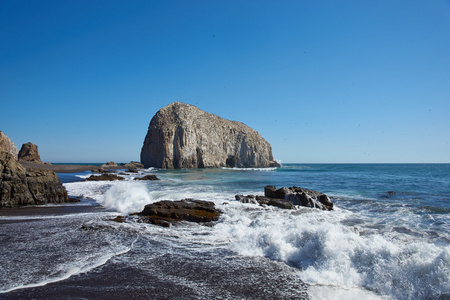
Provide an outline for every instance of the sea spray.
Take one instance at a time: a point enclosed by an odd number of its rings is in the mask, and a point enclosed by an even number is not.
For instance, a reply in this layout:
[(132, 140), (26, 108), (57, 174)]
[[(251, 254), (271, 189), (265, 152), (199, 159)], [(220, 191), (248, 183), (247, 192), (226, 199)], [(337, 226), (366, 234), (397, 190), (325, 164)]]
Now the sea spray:
[(37, 287), (64, 280), (70, 277), (87, 272), (105, 264), (112, 258), (128, 252), (132, 247), (138, 236), (133, 229), (115, 222), (105, 221), (111, 218), (111, 212), (100, 211), (93, 213), (65, 215), (46, 215), (44, 210), (40, 210), (44, 215), (37, 215), (30, 220), (29, 216), (24, 216), (21, 223), (19, 216), (13, 219), (1, 217), (2, 229), (7, 237), (0, 244), (0, 258), (2, 262), (0, 266), (0, 294), (20, 289)]
[(232, 241), (230, 247), (240, 255), (253, 256), (265, 256), (274, 260), (282, 261), (299, 269), (301, 278), (312, 285), (337, 286), (348, 289), (362, 287), (376, 292), (382, 295), (389, 295), (397, 299), (421, 299), (431, 296), (435, 297), (447, 293), (450, 289), (449, 275), (450, 263), (450, 247), (441, 247), (420, 241), (403, 243), (399, 232), (392, 238), (378, 234), (365, 235), (356, 228), (342, 225), (342, 221), (350, 216), (349, 211), (320, 212), (307, 208), (292, 212), (274, 209), (246, 210), (229, 210), (225, 221), (216, 226), (216, 230), (225, 235)]
[(100, 196), (98, 200), (99, 203), (108, 208), (113, 209), (123, 214), (128, 214), (142, 211), (146, 204), (154, 202), (145, 184), (140, 182), (128, 181), (118, 182), (109, 188), (104, 195)]
[[(79, 183), (67, 184), (69, 195), (84, 195), (104, 204), (108, 197), (111, 209), (130, 211), (127, 207), (136, 207), (146, 199), (150, 202), (161, 200), (177, 200), (188, 198), (212, 201), (224, 212), (215, 227), (202, 230), (201, 234), (197, 225), (176, 227), (168, 231), (159, 228), (162, 240), (167, 241), (169, 235), (174, 236), (173, 245), (183, 248), (193, 248), (206, 246), (225, 248), (242, 256), (264, 257), (283, 262), (297, 270), (300, 278), (312, 284), (318, 295), (331, 289), (333, 295), (344, 290), (357, 296), (362, 289), (371, 290), (390, 299), (432, 299), (450, 293), (449, 272), (450, 268), (448, 186), (448, 165), (286, 165), (275, 170), (228, 169), (158, 170), (158, 176), (162, 181), (145, 183), (147, 191), (133, 192), (133, 182)], [(265, 185), (290, 186), (295, 185), (320, 191), (332, 195), (336, 210), (327, 212), (306, 208), (291, 211), (234, 202), (234, 194), (262, 194)], [(443, 180), (435, 180), (436, 176), (426, 175), (436, 168), (446, 174), (438, 176)], [(118, 205), (127, 198), (125, 209)], [(149, 224), (148, 232), (155, 230)]]

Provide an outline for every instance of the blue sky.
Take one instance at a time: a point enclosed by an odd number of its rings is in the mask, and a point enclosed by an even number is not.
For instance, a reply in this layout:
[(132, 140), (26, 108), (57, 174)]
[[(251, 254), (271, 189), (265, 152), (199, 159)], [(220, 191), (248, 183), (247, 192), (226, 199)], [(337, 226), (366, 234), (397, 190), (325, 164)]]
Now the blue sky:
[(72, 1), (32, 1), (2, 0), (0, 7), (0, 129), (19, 146), (29, 141), (38, 144), (42, 160), (53, 162), (126, 162), (138, 159), (150, 119), (161, 108), (174, 101), (186, 102), (227, 119), (241, 121), (258, 131), (272, 145), (274, 157), (284, 162), (318, 163), (341, 162), (373, 163), (378, 162), (450, 162), (450, 1), (397, 0), (311, 1)]

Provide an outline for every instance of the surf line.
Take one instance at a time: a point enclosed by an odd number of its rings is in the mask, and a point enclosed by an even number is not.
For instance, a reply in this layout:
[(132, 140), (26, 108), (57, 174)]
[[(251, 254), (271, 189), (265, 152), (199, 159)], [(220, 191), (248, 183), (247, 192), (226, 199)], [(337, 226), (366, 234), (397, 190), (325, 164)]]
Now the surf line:
[(136, 239), (132, 242), (129, 248), (122, 251), (110, 254), (99, 258), (96, 263), (89, 266), (73, 268), (61, 277), (50, 279), (45, 280), (37, 283), (21, 285), (4, 290), (0, 290), (0, 294), (6, 293), (21, 289), (39, 287), (49, 284), (65, 280), (69, 278), (74, 275), (78, 275), (84, 273), (86, 273), (107, 263), (111, 258), (125, 254), (129, 252), (133, 247), (135, 243), (139, 240), (139, 235), (137, 235)]

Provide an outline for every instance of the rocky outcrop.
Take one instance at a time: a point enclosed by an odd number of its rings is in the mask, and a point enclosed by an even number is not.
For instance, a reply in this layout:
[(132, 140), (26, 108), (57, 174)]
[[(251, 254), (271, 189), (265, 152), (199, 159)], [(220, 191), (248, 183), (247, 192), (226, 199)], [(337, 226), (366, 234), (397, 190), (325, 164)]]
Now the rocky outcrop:
[(148, 180), (146, 181), (161, 180), (155, 175), (148, 175), (141, 177), (133, 179), (135, 180), (141, 180), (145, 181)]
[(280, 166), (273, 160), (272, 149), (269, 143), (261, 137), (259, 133), (244, 124), (239, 122), (226, 120), (216, 115), (205, 112), (194, 106), (178, 102), (175, 102), (161, 109), (151, 120), (141, 152), (141, 161), (144, 166), (171, 169), (190, 168), (239, 167), (265, 167)]
[(120, 180), (124, 180), (124, 178), (114, 174), (104, 173), (100, 175), (91, 175), (90, 177), (86, 178), (86, 181), (111, 181)]
[(283, 187), (277, 190), (275, 186), (265, 186), (264, 192), (264, 196), (257, 196), (251, 195), (245, 196), (236, 194), (235, 199), (245, 203), (251, 203), (263, 205), (268, 205), (286, 209), (292, 209), (296, 206), (301, 206), (314, 208), (318, 208), (324, 210), (333, 210), (333, 204), (327, 195), (317, 191), (296, 187), (296, 186), (287, 188)]
[(130, 163), (125, 164), (121, 164), (121, 168), (128, 169), (136, 170), (137, 169), (143, 169), (144, 167), (144, 165), (138, 162), (131, 161)]
[(32, 168), (26, 170), (27, 181), (28, 187), (34, 200), (34, 204), (38, 205), (42, 204), (53, 203), (74, 202), (68, 198), (67, 192), (61, 183), (56, 173), (50, 170)]
[(185, 200), (175, 201), (165, 200), (146, 205), (143, 211), (139, 214), (143, 222), (151, 223), (157, 225), (168, 227), (172, 224), (181, 221), (185, 221), (201, 223), (208, 223), (219, 220), (220, 211), (216, 210), (213, 202), (189, 199), (183, 199)]
[(107, 162), (107, 163), (102, 165), (101, 168), (105, 168), (105, 169), (113, 167), (117, 167), (117, 164), (113, 161), (109, 161), (111, 162)]
[(0, 132), (0, 151), (8, 152), (12, 155), (15, 160), (18, 160), (18, 155), (19, 151), (18, 149), (12, 141), (1, 131)]
[(19, 152), (18, 155), (18, 160), (21, 161), (25, 161), (39, 163), (43, 163), (40, 158), (40, 156), (38, 150), (38, 146), (30, 142), (27, 143), (22, 145), (22, 147)]
[[(61, 203), (70, 201), (68, 197), (67, 192), (61, 183), (56, 173), (50, 170), (30, 168), (26, 169), (15, 159), (14, 155), (2, 147), (0, 150), (0, 207), (14, 207), (26, 205), (37, 205), (51, 203)], [(10, 143), (6, 139), (10, 139), (3, 134), (0, 138), (0, 144), (4, 145)]]
[(290, 201), (283, 199), (273, 198), (269, 198), (264, 196), (246, 195), (248, 196), (241, 195), (237, 195), (236, 194), (235, 199), (243, 203), (247, 203), (258, 204), (263, 206), (266, 205), (278, 207), (284, 209), (293, 209), (295, 208), (294, 204)]

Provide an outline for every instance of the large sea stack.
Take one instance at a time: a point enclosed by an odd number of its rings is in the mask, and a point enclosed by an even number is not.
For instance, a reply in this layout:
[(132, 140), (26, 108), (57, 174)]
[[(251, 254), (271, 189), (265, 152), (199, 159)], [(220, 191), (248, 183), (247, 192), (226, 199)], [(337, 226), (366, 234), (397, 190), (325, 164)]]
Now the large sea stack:
[(15, 156), (15, 150), (11, 151), (12, 143), (6, 135), (0, 133), (0, 208), (5, 207), (14, 207), (26, 205), (35, 205), (51, 203), (60, 203), (69, 201), (67, 192), (61, 183), (57, 175), (54, 171), (42, 169), (32, 168), (27, 169), (20, 164), (17, 160), (17, 156)]
[(258, 132), (240, 122), (226, 120), (216, 115), (201, 110), (194, 106), (178, 102), (174, 102), (158, 111), (151, 121), (144, 142), (141, 152), (141, 162), (146, 167), (153, 167), (169, 169), (193, 168), (242, 167), (268, 167), (279, 166), (273, 158), (272, 149), (269, 143), (261, 137)]

